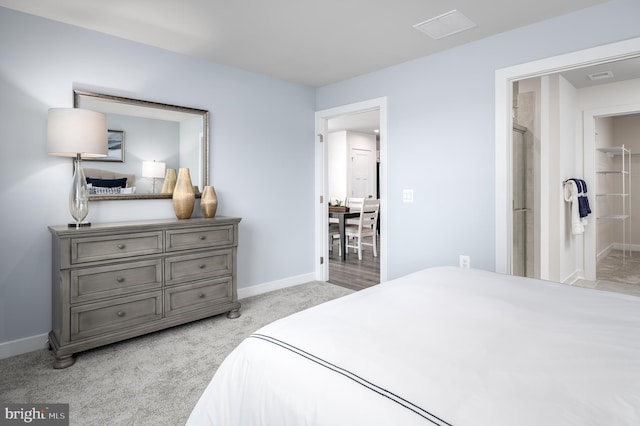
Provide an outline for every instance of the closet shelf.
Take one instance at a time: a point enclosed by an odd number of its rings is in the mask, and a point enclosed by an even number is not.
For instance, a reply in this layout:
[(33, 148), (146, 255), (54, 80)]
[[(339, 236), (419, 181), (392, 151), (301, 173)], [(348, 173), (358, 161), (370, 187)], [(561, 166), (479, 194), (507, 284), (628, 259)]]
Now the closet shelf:
[(623, 146), (619, 146), (621, 147), (605, 147), (597, 148), (596, 147), (597, 151), (610, 154), (617, 155), (630, 155), (630, 151)]
[(595, 197), (617, 196), (615, 197), (627, 197), (631, 194), (625, 193), (600, 193), (595, 195), (597, 196)]
[[(597, 219), (610, 220), (619, 220), (621, 223), (622, 250), (623, 254), (622, 259), (624, 265), (627, 254), (631, 255), (631, 219), (631, 205), (630, 200), (631, 180), (630, 176), (631, 166), (631, 152), (624, 145), (615, 147), (607, 147), (595, 148), (599, 152), (604, 153), (609, 157), (622, 156), (618, 169), (595, 170), (598, 175), (617, 175), (615, 180), (619, 179), (619, 188), (615, 188), (617, 192), (603, 192), (610, 188), (610, 179), (605, 179), (597, 185), (603, 184), (606, 186), (598, 192), (596, 192), (596, 197), (620, 197), (621, 205), (613, 208), (617, 213), (609, 214), (597, 215)], [(609, 162), (609, 166), (617, 167), (618, 160), (614, 162)]]
[(622, 174), (626, 175), (630, 173), (629, 172), (625, 170), (601, 170), (596, 172), (598, 174)]
[(607, 215), (599, 216), (598, 219), (607, 219), (620, 220), (624, 220), (629, 219), (629, 215), (622, 215), (610, 214), (612, 215)]

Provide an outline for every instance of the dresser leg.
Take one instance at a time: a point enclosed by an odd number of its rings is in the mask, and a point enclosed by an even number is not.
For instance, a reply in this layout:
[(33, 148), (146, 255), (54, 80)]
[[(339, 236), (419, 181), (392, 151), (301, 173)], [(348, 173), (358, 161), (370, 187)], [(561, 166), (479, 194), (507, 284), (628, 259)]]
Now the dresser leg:
[(234, 319), (240, 317), (240, 308), (239, 308), (231, 310), (227, 313), (227, 317), (230, 319)]
[(69, 367), (75, 363), (75, 359), (74, 359), (73, 355), (66, 355), (62, 356), (56, 356), (53, 365), (54, 369), (63, 369)]

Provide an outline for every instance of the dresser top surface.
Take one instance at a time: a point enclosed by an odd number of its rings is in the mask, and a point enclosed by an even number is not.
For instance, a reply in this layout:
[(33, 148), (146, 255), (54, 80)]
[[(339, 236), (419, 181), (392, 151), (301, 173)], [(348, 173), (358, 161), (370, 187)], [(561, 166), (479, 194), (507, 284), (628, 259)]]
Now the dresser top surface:
[(242, 218), (221, 216), (217, 216), (212, 218), (171, 219), (164, 219), (136, 221), (93, 223), (89, 226), (77, 228), (64, 225), (49, 226), (50, 233), (60, 236), (75, 236), (99, 232), (124, 230), (131, 231), (135, 229), (140, 230), (155, 228), (164, 228), (162, 229), (193, 227), (220, 225), (236, 224), (240, 222)]

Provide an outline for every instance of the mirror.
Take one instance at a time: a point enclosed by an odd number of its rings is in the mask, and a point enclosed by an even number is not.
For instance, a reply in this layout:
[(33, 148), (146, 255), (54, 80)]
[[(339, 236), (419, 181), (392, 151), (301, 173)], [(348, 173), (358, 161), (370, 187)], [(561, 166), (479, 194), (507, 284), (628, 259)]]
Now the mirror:
[(209, 112), (204, 110), (77, 90), (74, 90), (74, 107), (102, 112), (106, 115), (109, 134), (109, 156), (102, 159), (83, 159), (83, 167), (86, 177), (109, 179), (127, 177), (127, 189), (118, 194), (90, 195), (90, 200), (152, 199), (171, 198), (171, 194), (161, 193), (164, 178), (153, 178), (142, 175), (143, 162), (155, 161), (165, 164), (166, 169), (189, 168), (192, 182), (201, 191), (209, 182), (209, 166), (208, 162), (209, 150)]

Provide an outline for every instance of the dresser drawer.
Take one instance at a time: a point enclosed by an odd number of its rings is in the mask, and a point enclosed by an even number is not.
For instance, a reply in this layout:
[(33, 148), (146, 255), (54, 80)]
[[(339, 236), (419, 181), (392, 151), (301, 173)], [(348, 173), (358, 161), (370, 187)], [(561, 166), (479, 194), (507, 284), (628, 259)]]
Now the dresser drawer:
[(219, 226), (215, 228), (208, 227), (198, 228), (194, 228), (179, 230), (166, 230), (166, 247), (168, 252), (190, 249), (194, 249), (211, 247), (212, 248), (237, 244), (233, 225)]
[(126, 328), (160, 320), (162, 316), (162, 292), (158, 291), (141, 295), (129, 296), (111, 300), (72, 307), (70, 320), (71, 324), (70, 334), (71, 340), (77, 340), (115, 331), (122, 331)]
[(163, 253), (163, 231), (156, 232), (121, 234), (95, 237), (75, 238), (71, 239), (71, 264), (123, 258), (134, 256)]
[(128, 293), (138, 292), (162, 288), (162, 259), (155, 259), (146, 261), (130, 262), (106, 266), (77, 269), (70, 271), (70, 293), (71, 303), (86, 302), (108, 297), (124, 295)]
[(233, 253), (232, 249), (223, 249), (212, 251), (180, 256), (172, 256), (165, 259), (165, 283), (169, 285), (183, 282), (216, 277), (226, 275), (231, 275), (233, 271)]
[(195, 310), (205, 309), (209, 307), (213, 307), (217, 304), (228, 302), (232, 300), (232, 277), (223, 278), (173, 287), (166, 290), (165, 297), (165, 315), (168, 316), (176, 315)]

